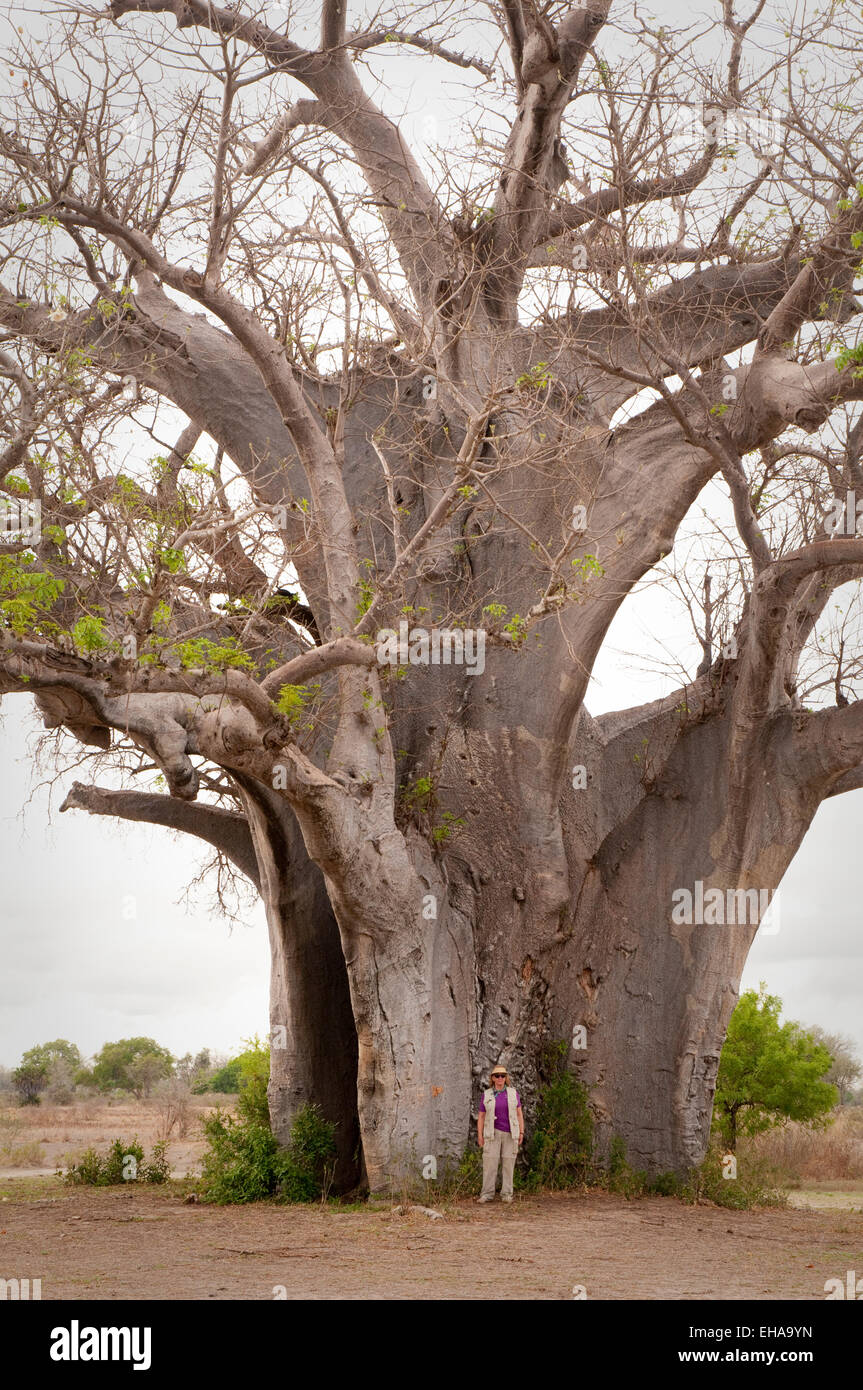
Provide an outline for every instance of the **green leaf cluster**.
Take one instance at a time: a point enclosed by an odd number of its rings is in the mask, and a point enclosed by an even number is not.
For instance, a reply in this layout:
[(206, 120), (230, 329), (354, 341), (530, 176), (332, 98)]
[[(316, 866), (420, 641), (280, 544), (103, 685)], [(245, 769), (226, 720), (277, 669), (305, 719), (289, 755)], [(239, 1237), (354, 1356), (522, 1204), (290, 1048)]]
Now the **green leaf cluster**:
[(37, 630), (47, 617), (51, 608), (63, 592), (65, 583), (48, 570), (36, 567), (36, 557), (28, 550), (15, 555), (0, 557), (0, 622), (11, 630), (16, 637), (22, 637), (29, 631)]
[(196, 638), (175, 643), (175, 647), (184, 668), (210, 672), (230, 669), (241, 669), (253, 671), (255, 667), (252, 659), (240, 646), (235, 638), (227, 638), (218, 643), (206, 638)]
[(757, 1135), (792, 1119), (812, 1128), (824, 1128), (839, 1098), (836, 1087), (823, 1080), (832, 1063), (831, 1053), (793, 1021), (780, 1024), (781, 999), (766, 993), (763, 984), (759, 991), (747, 990), (740, 998), (731, 1017), (719, 1067), (714, 1102), (714, 1123), (719, 1134), (732, 1153), (740, 1135)]

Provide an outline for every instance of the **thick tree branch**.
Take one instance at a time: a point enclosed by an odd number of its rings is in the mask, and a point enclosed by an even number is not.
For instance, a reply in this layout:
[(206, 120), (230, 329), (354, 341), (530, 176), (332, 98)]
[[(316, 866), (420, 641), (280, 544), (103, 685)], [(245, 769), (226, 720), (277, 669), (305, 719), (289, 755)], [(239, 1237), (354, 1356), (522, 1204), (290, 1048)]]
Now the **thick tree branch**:
[(260, 892), (260, 876), (249, 826), (244, 816), (226, 809), (197, 802), (192, 803), (156, 793), (117, 790), (74, 782), (60, 807), (61, 812), (78, 808), (94, 815), (110, 816), (134, 822), (145, 822), (190, 834), (209, 843), (230, 858)]
[(680, 197), (694, 190), (708, 174), (715, 158), (717, 146), (713, 143), (708, 145), (703, 154), (681, 173), (646, 179), (628, 178), (589, 195), (577, 203), (563, 206), (540, 221), (535, 233), (533, 246), (538, 248), (553, 240), (581, 227), (606, 219), (617, 211), (649, 202)]
[(828, 571), (838, 566), (860, 565), (863, 561), (863, 539), (835, 537), (812, 543), (777, 559), (754, 581), (742, 634), (743, 649), (738, 664), (739, 675), (734, 695), (735, 732), (731, 751), (739, 757), (744, 743), (772, 712), (789, 703), (784, 689), (785, 657), (794, 638), (797, 607), (801, 590), (812, 575)]
[(758, 351), (764, 353), (776, 351), (792, 341), (803, 323), (815, 316), (821, 304), (828, 305), (837, 288), (852, 275), (861, 258), (860, 246), (854, 244), (863, 229), (863, 198), (857, 196), (849, 208), (837, 215), (835, 224), (801, 266), (793, 282), (780, 302), (771, 313), (759, 334)]
[[(201, 0), (112, 0), (111, 11), (115, 18), (133, 12), (173, 14), (181, 28), (199, 24), (224, 38), (232, 37), (262, 53), (273, 66), (302, 82), (319, 101), (322, 123), (351, 147), (387, 226), (416, 299), (428, 313), (434, 305), (434, 287), (447, 270), (443, 248), (451, 239), (443, 213), (397, 126), (369, 99), (342, 46), (315, 53), (301, 48), (283, 34), (234, 10)], [(336, 17), (333, 12), (326, 21), (334, 33)]]
[(610, 0), (590, 0), (589, 6), (568, 11), (554, 28), (534, 7), (523, 11), (526, 32), (521, 67), (522, 92), (519, 107), (503, 156), (503, 172), (496, 195), (486, 256), (490, 306), (494, 317), (515, 324), (515, 304), (529, 255), (537, 241), (538, 227), (554, 185), (551, 173), (563, 113), (575, 88), (584, 61), (609, 12)]

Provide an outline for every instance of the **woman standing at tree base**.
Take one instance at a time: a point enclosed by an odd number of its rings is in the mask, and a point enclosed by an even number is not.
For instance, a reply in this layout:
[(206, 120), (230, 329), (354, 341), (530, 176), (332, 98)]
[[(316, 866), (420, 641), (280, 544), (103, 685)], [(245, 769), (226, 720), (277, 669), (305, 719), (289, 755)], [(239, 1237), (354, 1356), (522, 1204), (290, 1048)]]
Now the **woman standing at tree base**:
[[(524, 1122), (519, 1093), (514, 1087), (505, 1067), (499, 1064), (491, 1072), (491, 1087), (485, 1091), (481, 1100), (478, 1115), (478, 1143), (483, 1152), (483, 1185), (479, 1203), (493, 1201), (499, 1165), (502, 1161), (501, 1201), (512, 1203), (514, 1169), (518, 1148), (523, 1141)], [(490, 1133), (485, 1134), (486, 1115), (490, 1121)]]

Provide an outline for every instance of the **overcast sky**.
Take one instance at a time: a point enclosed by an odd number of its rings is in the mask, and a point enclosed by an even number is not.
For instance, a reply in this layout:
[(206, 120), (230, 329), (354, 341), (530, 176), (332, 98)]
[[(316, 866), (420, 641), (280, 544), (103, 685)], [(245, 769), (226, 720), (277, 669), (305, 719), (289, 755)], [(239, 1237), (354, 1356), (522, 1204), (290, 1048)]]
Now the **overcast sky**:
[[(15, 1065), (25, 1047), (56, 1037), (70, 1038), (89, 1056), (107, 1040), (135, 1034), (151, 1035), (178, 1055), (204, 1047), (229, 1052), (251, 1033), (267, 1033), (269, 956), (263, 910), (255, 902), (233, 926), (207, 907), (208, 889), (196, 890), (190, 907), (179, 900), (208, 854), (196, 840), (75, 811), (59, 815), (59, 806), (72, 779), (88, 780), (89, 768), (63, 775), (53, 790), (42, 784), (50, 770), (33, 772), (31, 756), (39, 728), (27, 696), (5, 697), (0, 718), (0, 855), (3, 888), (0, 913), (0, 1064)], [(762, 980), (784, 999), (786, 1015), (853, 1035), (863, 1055), (863, 936), (857, 875), (863, 822), (863, 791), (823, 804), (781, 888), (781, 929), (756, 939), (743, 980), (744, 989)], [(597, 666), (587, 703), (593, 714), (654, 698), (670, 689), (669, 677), (634, 660), (629, 653), (687, 654), (693, 637), (663, 594), (653, 589), (628, 602), (615, 622)], [(441, 72), (419, 67), (390, 53), (377, 69), (411, 106), (405, 126), (410, 136), (446, 139), (451, 114), (459, 103), (442, 100)], [(659, 3), (651, 11), (674, 22), (682, 13), (680, 2)], [(458, 89), (463, 97), (473, 75), (459, 74)]]

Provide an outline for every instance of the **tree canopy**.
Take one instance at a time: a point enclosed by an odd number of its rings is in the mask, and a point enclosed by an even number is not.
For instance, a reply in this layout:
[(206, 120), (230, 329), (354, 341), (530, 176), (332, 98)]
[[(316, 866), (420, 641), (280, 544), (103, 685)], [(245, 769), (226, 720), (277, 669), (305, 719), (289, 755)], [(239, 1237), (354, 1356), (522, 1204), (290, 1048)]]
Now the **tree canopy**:
[(148, 1037), (135, 1037), (110, 1043), (106, 1042), (95, 1056), (90, 1074), (93, 1083), (101, 1090), (124, 1089), (131, 1091), (137, 1096), (148, 1095), (155, 1081), (171, 1074), (174, 1060), (170, 1052)]
[(81, 1066), (81, 1054), (76, 1045), (64, 1039), (58, 1039), (31, 1048), (23, 1053), (20, 1064), (12, 1073), (13, 1083), (23, 1104), (37, 1104), (41, 1094), (48, 1086), (59, 1065), (68, 1076)]
[(826, 1080), (833, 1061), (830, 1052), (796, 1022), (779, 1023), (782, 1000), (766, 993), (763, 984), (760, 989), (743, 992), (730, 1020), (720, 1062), (715, 1095), (715, 1123), (723, 1141), (733, 1153), (740, 1135), (754, 1136), (791, 1119), (813, 1127), (823, 1126), (840, 1098), (836, 1086)]

